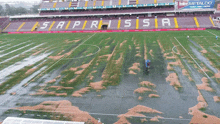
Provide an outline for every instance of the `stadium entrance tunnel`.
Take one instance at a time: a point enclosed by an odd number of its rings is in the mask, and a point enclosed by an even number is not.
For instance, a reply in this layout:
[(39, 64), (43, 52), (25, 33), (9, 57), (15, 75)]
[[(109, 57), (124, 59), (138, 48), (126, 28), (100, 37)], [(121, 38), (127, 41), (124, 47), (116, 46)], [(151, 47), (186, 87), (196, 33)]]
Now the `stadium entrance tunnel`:
[(103, 23), (101, 29), (103, 30), (107, 30), (108, 28), (108, 23), (104, 24)]

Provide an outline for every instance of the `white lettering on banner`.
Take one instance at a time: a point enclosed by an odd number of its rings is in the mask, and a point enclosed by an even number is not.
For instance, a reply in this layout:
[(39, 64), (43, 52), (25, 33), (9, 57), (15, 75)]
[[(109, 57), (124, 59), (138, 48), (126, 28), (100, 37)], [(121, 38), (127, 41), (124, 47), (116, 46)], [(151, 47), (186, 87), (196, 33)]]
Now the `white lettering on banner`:
[(72, 26), (73, 30), (75, 27), (80, 25), (82, 23), (79, 21), (75, 21), (73, 27)]
[(45, 27), (40, 27), (40, 29), (46, 29), (48, 25), (50, 22), (44, 22), (43, 25)]
[(92, 27), (98, 28), (98, 21), (92, 21), (91, 27), (89, 28), (94, 28)]
[(143, 27), (149, 27), (150, 25), (150, 19), (143, 19), (143, 23), (144, 23)]
[[(163, 18), (162, 21), (162, 26), (171, 26), (170, 21), (170, 19), (168, 18)], [(168, 25), (165, 25), (166, 24)]]
[(131, 20), (125, 20), (125, 24), (128, 24), (123, 26), (125, 27), (131, 27)]
[(65, 21), (61, 21), (61, 23), (60, 21), (56, 28), (57, 30), (58, 28), (62, 29), (65, 23)]
[(108, 28), (110, 28), (111, 24), (111, 20), (109, 20)]

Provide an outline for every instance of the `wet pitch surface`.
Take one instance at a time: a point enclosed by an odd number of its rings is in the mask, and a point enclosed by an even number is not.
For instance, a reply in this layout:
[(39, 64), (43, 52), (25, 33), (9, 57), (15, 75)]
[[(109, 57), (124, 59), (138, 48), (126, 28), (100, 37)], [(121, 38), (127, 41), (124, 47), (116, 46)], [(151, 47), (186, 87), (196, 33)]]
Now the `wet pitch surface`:
[[(0, 60), (1, 64), (0, 69), (1, 74), (0, 79), (1, 86), (0, 105), (0, 118), (2, 122), (8, 116), (16, 117), (67, 120), (71, 120), (71, 117), (67, 117), (62, 113), (57, 116), (56, 111), (47, 109), (27, 109), (25, 113), (17, 109), (24, 106), (35, 106), (45, 101), (56, 101), (67, 100), (82, 111), (87, 111), (96, 121), (100, 119), (102, 123), (111, 124), (116, 122), (121, 123), (124, 121), (118, 121), (121, 114), (125, 114), (132, 108), (138, 105), (142, 105), (156, 110), (162, 112), (162, 114), (144, 111), (141, 112), (135, 111), (144, 115), (128, 114), (125, 116), (127, 121), (134, 124), (143, 123), (141, 119), (146, 118), (147, 123), (158, 123), (169, 124), (173, 123), (183, 124), (190, 123), (193, 115), (189, 114), (189, 108), (198, 104), (199, 100), (197, 99), (199, 95), (197, 85), (204, 83), (200, 80), (205, 76), (208, 80), (209, 85), (214, 91), (212, 92), (201, 89), (199, 89), (208, 105), (198, 110), (220, 118), (220, 104), (214, 101), (213, 96), (220, 96), (219, 89), (219, 78), (214, 76), (220, 68), (220, 59), (218, 54), (220, 54), (219, 41), (215, 40), (215, 36), (205, 31), (186, 31), (184, 32), (154, 32), (132, 33), (78, 34), (56, 34), (14, 35), (1, 35), (0, 40)], [(146, 58), (151, 60), (151, 66), (148, 73), (145, 68), (144, 61)], [(139, 84), (144, 81), (150, 82), (156, 86), (154, 87)], [(177, 79), (168, 79), (168, 75), (174, 73), (177, 75)], [(176, 85), (169, 85), (174, 80), (174, 84), (179, 81), (182, 87)], [(149, 89), (145, 91), (140, 91), (140, 87)], [(76, 92), (87, 87), (87, 91)], [(208, 51), (206, 53), (199, 52), (204, 49)], [(181, 62), (174, 64), (171, 63), (180, 60)], [(173, 69), (166, 68), (170, 64)], [(154, 97), (150, 97), (151, 94), (159, 96)], [(184, 69), (189, 73), (183, 74)], [(185, 37), (189, 35), (190, 41)], [(194, 59), (194, 60), (187, 54), (189, 53)], [(65, 111), (67, 112), (74, 113), (74, 111)], [(153, 118), (157, 117), (159, 122)], [(170, 54), (165, 57), (165, 53)], [(174, 37), (181, 43), (179, 44)], [(168, 58), (174, 56), (171, 60)], [(185, 48), (187, 52), (182, 49)], [(215, 33), (215, 31), (209, 30)]]

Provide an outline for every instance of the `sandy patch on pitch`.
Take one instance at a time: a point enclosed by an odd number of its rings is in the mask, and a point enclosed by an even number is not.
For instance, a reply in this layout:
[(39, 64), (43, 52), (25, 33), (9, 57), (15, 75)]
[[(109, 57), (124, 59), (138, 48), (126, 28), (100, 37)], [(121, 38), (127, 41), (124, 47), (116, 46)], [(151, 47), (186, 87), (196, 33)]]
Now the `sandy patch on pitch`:
[(142, 118), (144, 119), (141, 119), (141, 123), (147, 122), (146, 118)]
[(83, 94), (89, 91), (90, 91), (90, 87), (86, 87), (81, 89), (77, 91), (75, 91), (72, 95), (72, 96), (77, 97), (82, 97), (82, 93)]
[(171, 85), (176, 89), (174, 90), (178, 90), (178, 88), (182, 87), (179, 81), (178, 77), (176, 73), (170, 73), (166, 79), (167, 82), (170, 82), (170, 86)]
[(97, 91), (99, 91), (103, 89), (107, 89), (105, 88), (107, 87), (103, 86), (104, 81), (100, 81), (98, 82), (90, 83), (91, 88)]
[(144, 59), (147, 60), (147, 51), (146, 42), (144, 40)]
[(57, 60), (61, 59), (62, 57), (71, 55), (74, 49), (62, 55), (53, 56), (49, 56), (50, 59)]
[(149, 94), (148, 97), (153, 98), (151, 97), (156, 98), (161, 97), (159, 95), (155, 94)]
[(142, 86), (147, 86), (154, 87), (155, 89), (156, 85), (148, 81), (143, 81), (139, 84)]
[(37, 67), (33, 67), (35, 68), (32, 68), (26, 71), (25, 74), (29, 74), (32, 73), (37, 70)]
[(199, 96), (197, 97), (197, 101), (200, 102), (202, 102), (207, 104), (204, 98), (199, 90), (198, 89)]
[(141, 57), (141, 54), (139, 52), (134, 56)]
[(143, 100), (143, 98), (144, 97), (140, 96), (139, 95), (138, 100)]
[(56, 79), (53, 79), (45, 83), (47, 84), (48, 83), (52, 83), (56, 82)]
[(220, 102), (220, 97), (216, 96), (213, 97), (213, 98), (215, 102)]
[(153, 52), (152, 48), (149, 52), (152, 57), (155, 55), (152, 54)]
[(132, 67), (129, 68), (129, 70), (136, 70), (140, 71), (140, 67), (139, 69), (140, 63), (133, 63)]
[(32, 110), (36, 110), (46, 112), (51, 112), (51, 111), (57, 114), (63, 115), (68, 117), (71, 121), (85, 122), (88, 123), (101, 124), (101, 122), (100, 122), (91, 116), (90, 116), (88, 112), (82, 111), (77, 107), (72, 105), (73, 104), (69, 101), (65, 100), (61, 101), (47, 101), (43, 102), (38, 105), (34, 106), (27, 106), (16, 108), (17, 109), (21, 111)]
[(62, 90), (64, 89), (65, 90), (75, 89), (73, 87), (69, 87), (57, 86), (51, 86), (47, 88), (51, 89)]
[(138, 73), (133, 72), (135, 71), (130, 70), (129, 73), (130, 74), (136, 75)]
[[(75, 81), (80, 75), (81, 74), (83, 73), (85, 69), (89, 67), (94, 59), (89, 62), (90, 63), (84, 64), (82, 65), (77, 67), (73, 67), (68, 70), (73, 71), (74, 71), (76, 72), (74, 73), (78, 75), (73, 79), (72, 78), (69, 82), (68, 80), (68, 83), (71, 83)], [(78, 71), (77, 71), (80, 67), (82, 69)]]
[(157, 115), (157, 116), (154, 117), (150, 119), (150, 121), (155, 122), (159, 122), (159, 118), (164, 118), (162, 117)]
[(188, 75), (188, 73), (186, 69), (182, 69), (182, 74), (186, 76)]
[(197, 86), (197, 89), (202, 90), (204, 90), (212, 92), (215, 91), (209, 86), (208, 79), (205, 77), (204, 77), (200, 80), (204, 83), (200, 84), (195, 85)]
[(67, 38), (64, 42), (68, 44), (69, 43), (75, 42), (76, 43), (80, 41), (80, 39), (78, 39), (70, 41), (69, 41)]
[(170, 64), (167, 65), (167, 70), (174, 70), (173, 67), (170, 66)]
[(125, 124), (130, 124), (130, 122), (125, 118), (138, 117), (147, 117), (143, 114), (142, 113), (157, 114), (161, 114), (163, 113), (159, 111), (142, 105), (138, 105), (128, 110), (128, 112), (124, 114), (122, 114), (118, 116), (119, 120), (113, 124), (123, 124), (127, 123)]
[(120, 44), (120, 48), (128, 41), (126, 40), (125, 40), (121, 43)]
[(212, 115), (207, 114), (198, 110), (194, 110), (193, 115), (192, 113), (193, 116), (190, 122), (190, 124), (220, 124), (220, 118), (217, 117)]
[(112, 38), (110, 37), (107, 38), (107, 39), (104, 40), (108, 40)]
[(162, 51), (163, 54), (165, 51), (159, 40), (157, 40), (158, 43)]
[(44, 95), (57, 96), (65, 96), (63, 97), (67, 96), (67, 93), (57, 93), (54, 91), (48, 92), (42, 89), (39, 89), (36, 93), (32, 94), (29, 95), (33, 95), (35, 96), (40, 95)]
[(139, 93), (152, 92), (156, 92), (156, 91), (148, 88), (142, 87), (136, 89), (135, 88), (134, 93)]
[(76, 79), (81, 75), (77, 75), (76, 77), (68, 81), (68, 84), (73, 83), (75, 80), (76, 82)]
[(219, 72), (215, 74), (215, 78), (220, 78), (220, 70)]
[(119, 64), (123, 59), (123, 53), (120, 53), (120, 56), (118, 60), (116, 60), (116, 64)]
[(199, 51), (204, 54), (205, 53), (207, 53), (207, 50), (203, 49), (204, 50)]

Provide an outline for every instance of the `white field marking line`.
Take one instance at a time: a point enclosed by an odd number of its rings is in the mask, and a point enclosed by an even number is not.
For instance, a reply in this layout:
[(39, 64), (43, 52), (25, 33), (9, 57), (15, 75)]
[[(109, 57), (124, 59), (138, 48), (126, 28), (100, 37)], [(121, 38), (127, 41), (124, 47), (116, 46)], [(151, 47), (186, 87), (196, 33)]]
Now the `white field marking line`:
[(2, 48), (6, 46), (10, 45), (12, 44), (7, 44), (0, 47), (1, 48)]
[(176, 38), (177, 37), (174, 37), (175, 39), (185, 51), (186, 53), (187, 51), (188, 55), (192, 58), (190, 59), (194, 59), (192, 60), (196, 63), (206, 76), (207, 77), (208, 77), (211, 82), (211, 79), (203, 69), (196, 61), (189, 53), (182, 45)]
[(83, 56), (75, 58), (65, 58), (62, 60), (66, 60), (77, 59), (85, 58), (91, 56), (92, 56), (98, 53), (99, 52), (100, 52), (101, 49), (99, 49), (101, 48), (96, 45), (87, 44), (83, 44), (83, 45), (87, 45), (94, 46), (98, 48), (98, 52), (97, 50), (95, 53), (93, 53), (90, 55)]
[(220, 46), (215, 43), (214, 44), (218, 47), (220, 47)]
[[(172, 51), (176, 54), (178, 53), (174, 51), (174, 48), (176, 48), (176, 46), (173, 46)], [(176, 50), (178, 51), (177, 48)], [(179, 46), (178, 44), (177, 46)]]
[[(50, 111), (38, 110), (27, 110), (29, 109), (25, 110), (13, 108), (0, 108), (2, 110), (14, 110), (25, 111), (38, 112), (42, 112), (55, 113), (59, 113), (59, 110), (58, 112), (54, 111)], [(122, 114), (112, 114), (98, 113), (91, 113), (87, 112), (91, 115), (99, 115), (103, 116), (101, 115), (108, 116), (118, 116)], [(183, 119), (177, 118), (170, 118), (162, 117), (164, 118), (160, 118), (158, 119), (173, 120), (188, 121), (192, 120), (190, 119), (185, 119), (181, 118)], [(131, 116), (131, 117), (146, 118), (153, 118), (155, 117), (148, 116), (142, 117), (144, 116)], [(76, 112), (69, 112), (65, 111), (67, 112), (62, 112), (66, 114), (71, 114)]]
[(31, 41), (27, 41), (27, 42), (20, 43), (11, 47), (8, 48), (1, 51), (0, 52), (0, 53), (12, 48), (13, 48), (25, 43), (29, 42)]
[(15, 50), (9, 52), (5, 54), (0, 55), (0, 59), (1, 58), (7, 55), (15, 52), (22, 49), (27, 47), (35, 43), (30, 43), (32, 44), (29, 44), (25, 46), (19, 48)]
[[(61, 61), (61, 60), (65, 57), (61, 58), (53, 64), (47, 68), (47, 69), (43, 71), (34, 78), (31, 80), (34, 80), (42, 74), (44, 73), (56, 64)], [(88, 40), (93, 37), (96, 33), (95, 33), (92, 35), (84, 41), (77, 46), (73, 51), (74, 51), (80, 46)], [(1, 105), (10, 99), (12, 96), (9, 97), (1, 102), (0, 105)], [(31, 83), (32, 82), (28, 82), (26, 83), (27, 85)], [(22, 88), (24, 87), (22, 87), (17, 90), (20, 90)]]
[(219, 36), (207, 30), (204, 30), (216, 36)]
[(44, 44), (46, 43), (41, 43), (43, 44), (40, 44), (25, 51), (12, 57), (1, 62), (0, 63), (1, 64), (9, 61), (21, 55), (34, 49), (43, 45)]
[[(215, 36), (219, 36), (209, 31), (205, 30), (206, 31), (214, 35)], [(219, 47), (220, 47), (220, 46), (215, 43), (214, 44)]]
[[(189, 36), (192, 37), (211, 37), (213, 36), (207, 35), (208, 36), (204, 35), (202, 36)], [(188, 36), (186, 36), (178, 36), (175, 38), (184, 38)]]

